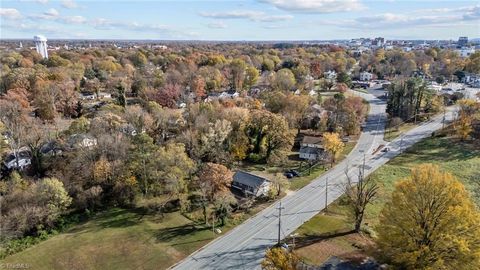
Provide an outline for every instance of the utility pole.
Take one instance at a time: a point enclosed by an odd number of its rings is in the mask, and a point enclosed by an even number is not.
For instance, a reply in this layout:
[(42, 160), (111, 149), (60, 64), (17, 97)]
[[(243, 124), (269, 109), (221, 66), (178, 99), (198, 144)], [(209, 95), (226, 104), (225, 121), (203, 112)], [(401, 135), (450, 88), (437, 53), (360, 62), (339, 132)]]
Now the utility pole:
[(277, 242), (278, 246), (280, 246), (281, 236), (281, 213), (282, 209), (283, 209), (281, 200), (280, 199), (279, 208), (278, 206), (279, 211), (278, 220), (278, 238)]
[(442, 125), (442, 129), (446, 128), (445, 127), (446, 113), (446, 108), (443, 108), (443, 116)]
[(326, 177), (325, 190), (325, 212), (329, 211), (328, 210), (327, 208), (328, 206), (328, 176)]
[(212, 223), (212, 231), (214, 234), (215, 236), (215, 212), (213, 212), (212, 220), (213, 218)]

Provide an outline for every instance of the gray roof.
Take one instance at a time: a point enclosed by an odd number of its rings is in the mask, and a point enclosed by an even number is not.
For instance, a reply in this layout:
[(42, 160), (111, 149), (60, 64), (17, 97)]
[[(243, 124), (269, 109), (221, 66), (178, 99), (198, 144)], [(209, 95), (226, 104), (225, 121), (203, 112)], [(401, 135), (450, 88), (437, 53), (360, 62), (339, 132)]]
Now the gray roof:
[(321, 145), (323, 140), (323, 137), (306, 136), (304, 136), (302, 142), (304, 144), (312, 144)]
[(236, 171), (233, 177), (233, 182), (235, 182), (243, 184), (250, 187), (257, 187), (261, 186), (264, 182), (268, 181), (267, 179), (253, 174), (242, 171)]

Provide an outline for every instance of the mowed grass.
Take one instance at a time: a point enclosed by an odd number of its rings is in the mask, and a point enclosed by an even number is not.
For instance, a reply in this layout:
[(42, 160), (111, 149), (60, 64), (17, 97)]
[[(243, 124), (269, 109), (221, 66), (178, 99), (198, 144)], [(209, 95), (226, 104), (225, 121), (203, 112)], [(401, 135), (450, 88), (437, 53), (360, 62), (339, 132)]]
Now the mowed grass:
[[(378, 221), (379, 215), (386, 201), (388, 201), (396, 183), (409, 175), (412, 167), (424, 163), (431, 163), (436, 164), (444, 171), (452, 173), (470, 192), (473, 200), (480, 206), (480, 142), (461, 142), (455, 139), (435, 137), (426, 139), (416, 144), (406, 152), (395, 158), (374, 172), (372, 176), (380, 185), (379, 193), (373, 204), (368, 206), (363, 227), (374, 234), (374, 228)], [(362, 256), (363, 249), (368, 249), (373, 242), (368, 236), (359, 234), (345, 233), (353, 228), (352, 221), (345, 206), (340, 199), (328, 207), (328, 213), (320, 213), (300, 227), (297, 231), (299, 240), (303, 238), (304, 244), (299, 245), (297, 252), (307, 263), (320, 264), (324, 262), (331, 256), (338, 256), (348, 258), (354, 254)]]
[(385, 130), (384, 139), (386, 141), (391, 141), (395, 139), (404, 133), (417, 126), (413, 123), (404, 123), (400, 125), (399, 124), (398, 128), (388, 128)]
[(47, 270), (58, 269), (165, 269), (193, 252), (214, 238), (213, 232), (204, 226), (196, 224), (178, 213), (169, 213), (162, 217), (154, 215), (143, 215), (133, 210), (115, 208), (98, 214), (89, 221), (74, 227), (66, 232), (55, 236), (22, 252), (15, 254), (4, 259), (1, 263), (21, 263), (28, 264), (31, 269), (43, 269)]

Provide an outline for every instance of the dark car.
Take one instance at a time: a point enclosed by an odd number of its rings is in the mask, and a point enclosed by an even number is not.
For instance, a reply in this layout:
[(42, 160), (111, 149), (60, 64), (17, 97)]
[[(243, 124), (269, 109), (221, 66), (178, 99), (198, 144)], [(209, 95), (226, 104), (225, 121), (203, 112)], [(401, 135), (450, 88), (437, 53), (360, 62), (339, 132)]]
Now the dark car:
[(286, 172), (285, 171), (284, 176), (289, 179), (294, 177), (294, 175), (292, 173)]
[(391, 150), (387, 147), (383, 149), (380, 151), (387, 153), (385, 152), (389, 152)]
[(301, 174), (297, 171), (295, 170), (291, 170), (287, 172), (290, 173), (295, 177), (299, 177), (300, 175)]

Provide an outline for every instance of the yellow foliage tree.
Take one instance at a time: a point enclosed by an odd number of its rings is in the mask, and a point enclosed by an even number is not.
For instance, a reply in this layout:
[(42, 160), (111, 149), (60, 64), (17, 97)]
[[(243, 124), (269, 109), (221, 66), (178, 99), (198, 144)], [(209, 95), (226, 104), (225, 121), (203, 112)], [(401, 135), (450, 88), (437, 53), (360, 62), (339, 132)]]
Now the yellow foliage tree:
[(112, 172), (112, 168), (110, 163), (103, 155), (99, 160), (95, 162), (93, 170), (94, 181), (98, 183), (103, 183), (107, 181), (110, 177)]
[(466, 114), (462, 114), (459, 118), (454, 124), (454, 128), (455, 132), (457, 135), (462, 141), (467, 139), (472, 131), (473, 131), (472, 125), (472, 121), (470, 116)]
[(266, 251), (265, 257), (261, 264), (263, 270), (293, 270), (297, 269), (297, 265), (299, 262), (298, 256), (294, 253), (278, 247), (274, 247)]
[(425, 164), (412, 169), (411, 175), (397, 184), (390, 201), (385, 206), (381, 213), (378, 228), (378, 244), (381, 251), (395, 265), (403, 269), (480, 269), (480, 214), (473, 203), (463, 185), (450, 174), (441, 171), (437, 165)]
[(338, 133), (324, 133), (323, 136), (323, 144), (325, 149), (332, 157), (332, 166), (334, 162), (335, 164), (336, 158), (337, 158), (339, 153), (343, 151), (344, 147), (344, 143), (342, 142)]

